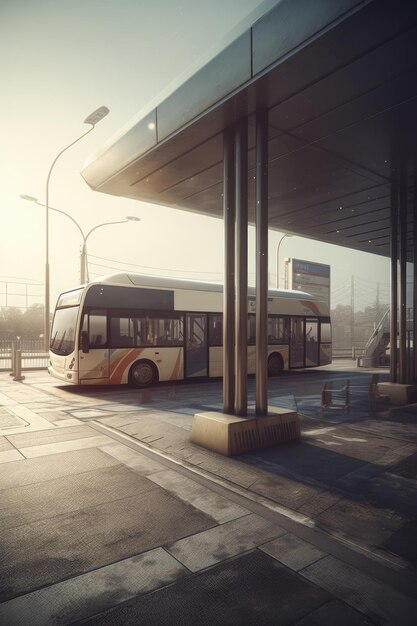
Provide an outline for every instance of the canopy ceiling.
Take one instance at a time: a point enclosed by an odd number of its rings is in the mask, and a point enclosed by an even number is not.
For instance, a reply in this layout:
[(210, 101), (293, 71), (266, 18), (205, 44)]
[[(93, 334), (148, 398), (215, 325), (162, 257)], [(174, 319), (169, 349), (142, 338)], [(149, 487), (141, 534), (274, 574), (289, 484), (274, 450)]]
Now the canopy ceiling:
[(222, 216), (222, 130), (245, 114), (249, 120), (249, 219), (254, 222), (254, 111), (265, 106), (269, 111), (269, 224), (271, 228), (360, 250), (390, 256), (390, 177), (397, 176), (401, 162), (408, 180), (408, 195), (411, 203), (415, 147), (417, 134), (417, 3), (406, 0), (313, 0), (281, 0), (206, 65), (106, 148), (91, 157), (81, 174), (92, 188), (99, 191), (215, 216)]

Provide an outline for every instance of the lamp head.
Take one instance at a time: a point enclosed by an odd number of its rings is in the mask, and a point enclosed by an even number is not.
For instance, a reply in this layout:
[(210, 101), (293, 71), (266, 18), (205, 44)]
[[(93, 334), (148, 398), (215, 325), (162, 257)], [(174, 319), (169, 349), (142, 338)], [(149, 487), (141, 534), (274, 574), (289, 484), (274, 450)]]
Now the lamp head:
[(139, 218), (135, 216), (126, 216), (126, 218), (125, 219), (129, 221), (141, 221), (141, 218)]
[(19, 196), (21, 197), (20, 198), (25, 200), (33, 202), (38, 203), (38, 199), (35, 197), (29, 195), (23, 194)]
[(89, 115), (84, 121), (85, 124), (90, 124), (94, 126), (99, 122), (109, 113), (109, 109), (105, 106), (101, 106)]

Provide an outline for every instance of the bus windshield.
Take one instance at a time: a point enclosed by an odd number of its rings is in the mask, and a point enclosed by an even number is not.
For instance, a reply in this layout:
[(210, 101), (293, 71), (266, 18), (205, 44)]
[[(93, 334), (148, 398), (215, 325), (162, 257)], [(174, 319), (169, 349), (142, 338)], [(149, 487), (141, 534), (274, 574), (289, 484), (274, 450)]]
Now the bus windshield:
[(72, 353), (75, 347), (75, 339), (77, 319), (79, 308), (78, 306), (61, 309), (57, 309), (55, 313), (51, 335), (50, 350), (56, 354), (66, 356)]

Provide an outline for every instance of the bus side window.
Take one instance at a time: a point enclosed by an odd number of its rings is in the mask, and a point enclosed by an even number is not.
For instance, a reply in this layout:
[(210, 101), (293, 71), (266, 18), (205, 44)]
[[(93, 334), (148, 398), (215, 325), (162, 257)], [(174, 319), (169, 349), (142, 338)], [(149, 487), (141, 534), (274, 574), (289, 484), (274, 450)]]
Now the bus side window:
[(330, 343), (331, 341), (331, 324), (329, 323), (323, 323), (323, 321), (320, 325), (320, 339), (321, 343)]
[[(90, 347), (104, 347), (107, 343), (107, 318), (105, 313), (91, 311), (88, 317), (88, 329), (89, 343)], [(85, 322), (86, 316), (84, 318), (84, 324)]]
[(112, 317), (111, 322), (111, 347), (130, 347), (134, 345), (134, 341), (132, 331), (132, 320), (127, 317)]
[(287, 320), (285, 318), (274, 316), (270, 316), (268, 319), (268, 344), (270, 345), (286, 343), (288, 342), (288, 330), (286, 333), (286, 324)]
[(182, 345), (183, 341), (183, 321), (181, 317), (177, 319), (162, 319), (158, 320), (159, 324), (159, 332), (157, 344), (159, 345), (174, 346), (178, 346)]
[(209, 314), (209, 346), (219, 346), (223, 345), (223, 318), (222, 314)]
[(255, 314), (249, 314), (248, 317), (248, 330), (247, 334), (248, 338), (248, 345), (255, 345), (256, 337), (256, 327)]

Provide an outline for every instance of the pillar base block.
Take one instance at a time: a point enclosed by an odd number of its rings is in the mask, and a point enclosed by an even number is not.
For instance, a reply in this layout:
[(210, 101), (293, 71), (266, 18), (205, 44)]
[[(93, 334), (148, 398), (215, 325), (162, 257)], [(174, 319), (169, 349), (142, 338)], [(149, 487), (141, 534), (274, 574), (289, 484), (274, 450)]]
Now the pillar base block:
[(286, 408), (270, 407), (266, 416), (249, 415), (246, 418), (219, 412), (207, 412), (196, 414), (193, 421), (191, 436), (191, 442), (226, 456), (233, 456), (291, 441), (300, 440), (300, 424), (298, 414)]
[(413, 384), (406, 384), (387, 382), (380, 382), (377, 387), (379, 395), (389, 396), (390, 404), (402, 406), (417, 402), (417, 385)]

